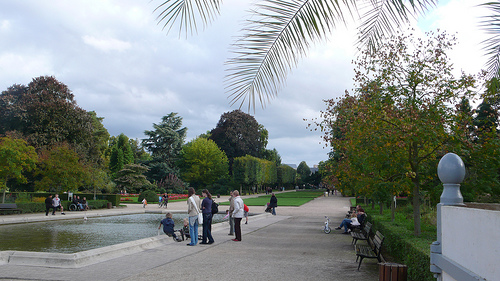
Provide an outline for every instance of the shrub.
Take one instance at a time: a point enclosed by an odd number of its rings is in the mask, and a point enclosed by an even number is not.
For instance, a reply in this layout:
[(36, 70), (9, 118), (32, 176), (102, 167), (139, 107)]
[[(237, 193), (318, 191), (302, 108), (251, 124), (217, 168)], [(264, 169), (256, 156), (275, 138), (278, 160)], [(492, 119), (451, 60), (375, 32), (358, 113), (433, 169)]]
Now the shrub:
[(46, 198), (42, 197), (34, 197), (32, 200), (32, 202), (37, 203), (44, 203)]
[(140, 195), (139, 193), (138, 202), (142, 202), (142, 201), (145, 197), (148, 203), (154, 202), (158, 202), (158, 196), (154, 191), (150, 190), (145, 190), (147, 191), (143, 191)]

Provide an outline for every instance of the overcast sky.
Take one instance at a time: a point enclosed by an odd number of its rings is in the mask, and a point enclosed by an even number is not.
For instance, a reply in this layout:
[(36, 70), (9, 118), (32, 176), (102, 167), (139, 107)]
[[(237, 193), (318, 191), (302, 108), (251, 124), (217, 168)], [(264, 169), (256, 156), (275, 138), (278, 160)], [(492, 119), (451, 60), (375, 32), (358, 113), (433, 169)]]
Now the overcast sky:
[[(174, 32), (169, 34), (158, 25), (153, 10), (163, 1), (135, 0), (84, 1), (26, 0), (1, 0), (0, 8), (0, 91), (14, 84), (27, 84), (35, 77), (46, 75), (53, 76), (71, 89), (79, 106), (88, 111), (96, 111), (97, 115), (104, 118), (104, 125), (112, 136), (122, 133), (131, 138), (144, 139), (143, 131), (152, 129), (152, 124), (161, 122), (161, 117), (176, 111), (183, 119), (183, 126), (188, 128), (187, 141), (215, 127), (221, 115), (238, 108), (230, 104), (223, 86), (225, 60), (229, 57), (229, 48), (241, 27), (242, 20), (252, 1), (236, 0), (223, 2), (220, 16), (205, 29), (201, 28), (197, 35), (186, 37)], [(283, 163), (298, 165), (302, 160), (311, 166), (326, 160), (329, 150), (321, 140), (321, 132), (310, 132), (304, 119), (318, 118), (320, 111), (327, 108), (323, 100), (340, 96), (353, 88), (353, 67), (351, 63), (356, 54), (354, 44), (356, 37), (355, 29), (340, 28), (332, 33), (327, 42), (316, 44), (288, 77), (286, 85), (264, 110), (259, 107), (251, 113), (269, 132), (268, 149), (277, 148)], [(414, 26), (419, 30), (433, 30), (439, 28), (458, 33), (459, 43), (452, 56), (457, 71), (463, 70), (469, 73), (476, 73), (483, 67), (486, 60), (479, 44), (485, 37), (476, 27), (481, 10), (475, 7), (480, 1), (474, 0), (441, 1), (439, 8), (432, 10)]]

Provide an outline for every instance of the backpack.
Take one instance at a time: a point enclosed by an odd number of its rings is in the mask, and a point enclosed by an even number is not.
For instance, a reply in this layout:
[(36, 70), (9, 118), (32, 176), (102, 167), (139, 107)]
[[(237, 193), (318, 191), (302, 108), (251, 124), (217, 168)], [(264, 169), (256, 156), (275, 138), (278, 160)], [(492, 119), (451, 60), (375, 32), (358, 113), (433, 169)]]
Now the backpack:
[(218, 208), (219, 204), (217, 203), (213, 200), (212, 199), (212, 204), (211, 208), (212, 210), (212, 214), (217, 214), (219, 212)]

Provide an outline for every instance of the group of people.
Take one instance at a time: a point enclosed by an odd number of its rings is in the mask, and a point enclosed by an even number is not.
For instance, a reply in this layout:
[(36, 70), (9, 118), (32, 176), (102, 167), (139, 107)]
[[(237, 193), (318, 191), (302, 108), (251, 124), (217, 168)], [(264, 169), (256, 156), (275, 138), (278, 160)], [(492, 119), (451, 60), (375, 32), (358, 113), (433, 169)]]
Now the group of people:
[(342, 220), (341, 224), (337, 227), (335, 229), (339, 230), (343, 228), (344, 228), (344, 230), (343, 234), (347, 234), (351, 231), (353, 227), (355, 227), (359, 226), (363, 224), (365, 219), (366, 219), (366, 214), (364, 210), (361, 206), (357, 205), (356, 210), (352, 213), (350, 218), (346, 218)]
[(86, 198), (87, 197), (83, 197), (83, 199), (80, 199), (80, 197), (75, 195), (73, 197), (72, 203), (76, 205), (77, 206), (77, 210), (79, 210), (83, 211), (88, 210), (88, 204)]
[(45, 199), (46, 211), (46, 215), (47, 217), (50, 210), (50, 209), (54, 209), (52, 211), (52, 215), (55, 215), (56, 210), (60, 210), (62, 215), (65, 215), (63, 205), (62, 207), (61, 201), (58, 194), (55, 194), (55, 195), (53, 198), (52, 195), (50, 195)]
[[(188, 217), (184, 222), (184, 229), (183, 233), (189, 234), (190, 242), (186, 246), (196, 246), (198, 243), (198, 237), (199, 216), (202, 215), (202, 238), (200, 244), (212, 244), (215, 242), (212, 235), (211, 230), (213, 213), (212, 208), (214, 202), (210, 193), (207, 189), (202, 190), (203, 201), (195, 193), (195, 188), (188, 188), (188, 198), (187, 202), (188, 208)], [(248, 224), (248, 218), (249, 208), (244, 203), (240, 195), (238, 190), (230, 191), (229, 206), (226, 217), (228, 217), (230, 228), (228, 235), (235, 235), (235, 238), (231, 240), (237, 242), (242, 241), (241, 228), (242, 219), (246, 218), (245, 224)], [(174, 224), (171, 213), (167, 213), (166, 218), (161, 221), (158, 230), (163, 224), (163, 230), (167, 235), (172, 236), (179, 241), (174, 232)], [(268, 206), (272, 208), (272, 214), (276, 216), (277, 198), (273, 192)]]
[(162, 194), (164, 195), (160, 195), (158, 199), (159, 199), (159, 208), (163, 207), (163, 205), (166, 209), (167, 208), (168, 200), (168, 194), (166, 193)]

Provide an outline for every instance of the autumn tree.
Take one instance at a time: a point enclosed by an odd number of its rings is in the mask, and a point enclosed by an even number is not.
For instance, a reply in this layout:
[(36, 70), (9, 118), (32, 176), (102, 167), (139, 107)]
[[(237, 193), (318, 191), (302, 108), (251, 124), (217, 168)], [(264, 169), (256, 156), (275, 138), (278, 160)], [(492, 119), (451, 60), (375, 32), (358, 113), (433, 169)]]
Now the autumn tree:
[(227, 177), (228, 173), (228, 159), (224, 152), (211, 140), (203, 138), (196, 138), (196, 139), (186, 144), (182, 149), (179, 165), (181, 171), (182, 179), (192, 184), (196, 187), (205, 187), (210, 185), (222, 178)]
[[(475, 77), (464, 75), (459, 78), (453, 77), (451, 64), (446, 54), (455, 44), (455, 38), (444, 33), (435, 34), (429, 33), (426, 39), (415, 39), (412, 34), (395, 36), (384, 40), (375, 54), (365, 50), (356, 62), (355, 79), (357, 92), (354, 96), (347, 94), (344, 99), (349, 101), (349, 106), (337, 108), (338, 103), (330, 101), (326, 122), (322, 124), (325, 128), (334, 128), (339, 125), (342, 137), (336, 138), (329, 134), (326, 138), (335, 147), (339, 147), (343, 157), (349, 158), (349, 167), (357, 171), (358, 187), (381, 197), (393, 196), (406, 181), (411, 187), (414, 210), (413, 218), (415, 235), (420, 235), (420, 191), (429, 187), (436, 177), (435, 169), (440, 156), (444, 154), (451, 139), (448, 129), (454, 124), (454, 106), (464, 96), (470, 95), (475, 84)], [(347, 117), (340, 122), (336, 122), (340, 112)]]
[(28, 85), (13, 85), (0, 94), (0, 135), (4, 135), (9, 132), (24, 137), (29, 145), (34, 147), (38, 151), (49, 149), (55, 145), (68, 144), (81, 158), (94, 163), (102, 163), (102, 147), (106, 141), (107, 132), (101, 124), (103, 118), (97, 118), (95, 113), (90, 113), (79, 107), (74, 99), (74, 95), (66, 85), (49, 76), (42, 76), (33, 79)]

